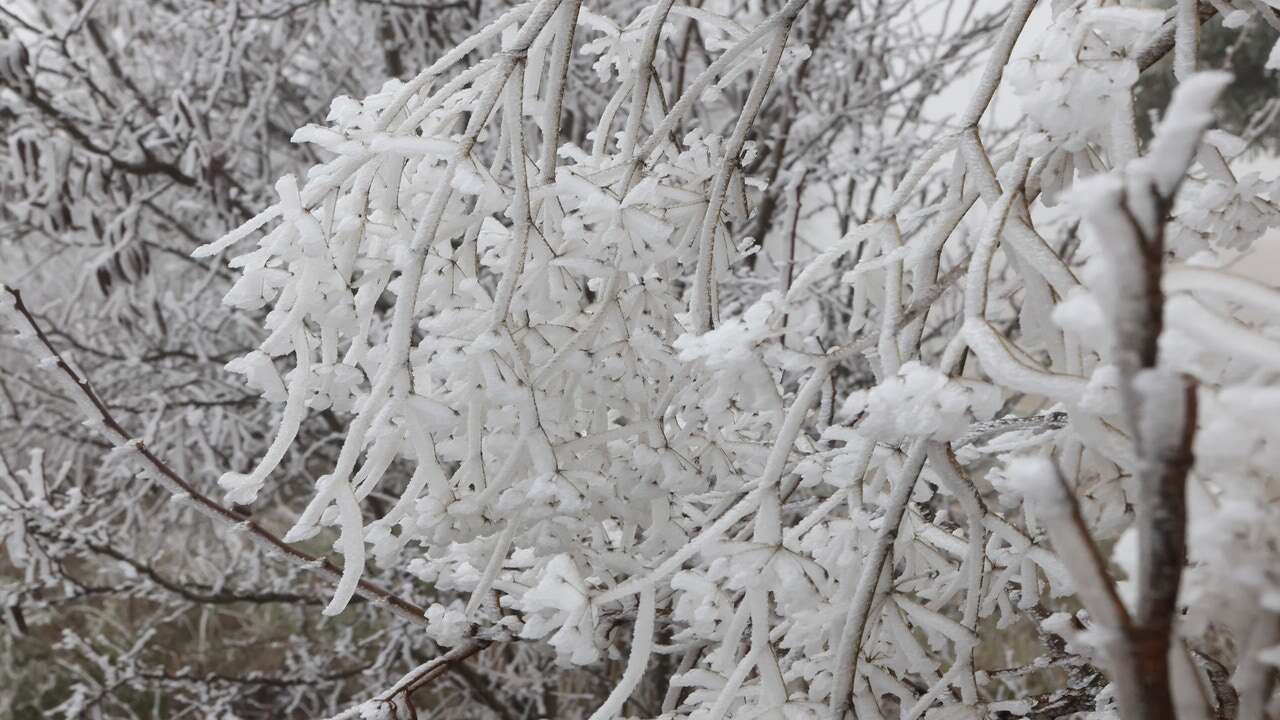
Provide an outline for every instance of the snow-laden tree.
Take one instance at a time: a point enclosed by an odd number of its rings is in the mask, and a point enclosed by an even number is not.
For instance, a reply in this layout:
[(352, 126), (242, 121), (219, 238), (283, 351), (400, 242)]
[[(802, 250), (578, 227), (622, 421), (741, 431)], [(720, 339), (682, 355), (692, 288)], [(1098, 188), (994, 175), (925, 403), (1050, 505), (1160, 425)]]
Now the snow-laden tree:
[[(389, 76), (407, 77), (509, 7), (504, 3), (242, 0), (238, 3), (18, 2), (0, 5), (1, 196), (0, 279), (24, 290), (24, 303), (53, 345), (84, 377), (122, 431), (140, 439), (198, 494), (209, 495), (224, 468), (247, 468), (268, 449), (280, 407), (250, 391), (223, 365), (262, 340), (261, 316), (218, 305), (236, 278), (217, 262), (189, 260), (190, 249), (235, 227), (272, 201), (274, 180), (318, 161), (314, 146), (289, 143), (293, 127), (323, 118), (334, 94), (363, 96)], [(441, 651), (429, 637), (405, 630), (423, 611), (393, 617), (372, 603), (353, 606), (339, 618), (321, 620), (330, 580), (263, 555), (252, 542), (283, 528), (334, 459), (349, 417), (329, 411), (309, 413), (254, 513), (265, 536), (213, 526), (152, 484), (83, 421), (76, 395), (25, 341), (0, 338), (1, 548), (0, 705), (23, 717), (329, 715)], [(793, 219), (791, 169), (803, 164), (804, 212), (855, 224), (888, 181), (929, 138), (908, 138), (880, 125), (888, 111), (898, 126), (921, 127), (924, 100), (966, 68), (1000, 18), (957, 5), (947, 23), (919, 27), (917, 7), (885, 6), (869, 11), (847, 0), (811, 7), (793, 30), (793, 40), (811, 49), (799, 72), (775, 79), (777, 91), (754, 127), (760, 141), (755, 170), (769, 185), (753, 198), (754, 216), (734, 233), (772, 240), (747, 262), (762, 261), (778, 278), (788, 259)], [(433, 680), (431, 701), (464, 717), (535, 705), (551, 716), (589, 707), (606, 683), (599, 665), (552, 672), (554, 650), (525, 643), (485, 653)], [(714, 55), (715, 38), (686, 16), (662, 40), (665, 91), (674, 96)], [(582, 144), (604, 83), (588, 54), (574, 53), (561, 137)], [(378, 576), (408, 604), (458, 596), (458, 591), (426, 586), (392, 568)], [(390, 507), (413, 468), (395, 462), (367, 501), (376, 511)], [(627, 2), (591, 5), (600, 15), (624, 19), (636, 10)], [(733, 119), (718, 111), (696, 120), (711, 132)], [(725, 84), (726, 104), (747, 91), (741, 82)], [(314, 553), (328, 540), (322, 536), (301, 547)]]
[[(439, 654), (363, 695), (340, 717), (416, 716), (754, 718), (1267, 718), (1280, 657), (1277, 474), (1280, 292), (1236, 272), (1266, 229), (1280, 223), (1280, 185), (1237, 170), (1242, 141), (1214, 128), (1213, 109), (1232, 76), (1198, 65), (1199, 26), (1219, 13), (1228, 27), (1280, 25), (1270, 3), (1181, 0), (1167, 11), (1103, 2), (1011, 2), (990, 34), (951, 4), (782, 2), (592, 7), (573, 0), (535, 0), (507, 9), (410, 78), (359, 100), (337, 97), (326, 120), (293, 133), (323, 161), (279, 180), (259, 213), (194, 255), (237, 273), (224, 299), (241, 320), (262, 320), (261, 340), (226, 366), (279, 411), (261, 443), (241, 443), (216, 485), (191, 476), (220, 462), (177, 468), (166, 457), (163, 424), (135, 436), (15, 291), (8, 316), (112, 445), (111, 456), (293, 566), (333, 582), (323, 613), (342, 619), (362, 597), (366, 622), (401, 620), (368, 633), (321, 626), (335, 644), (380, 645), (393, 660), (429, 645)], [(1134, 94), (1140, 75), (1169, 53), (1178, 83), (1149, 143), (1139, 141)], [(972, 50), (965, 34), (985, 36), (980, 68), (939, 123), (925, 106)], [(10, 502), (59, 525), (35, 464), (13, 478)], [(225, 416), (170, 453), (233, 442), (245, 431)], [(485, 683), (465, 707), (436, 694), (450, 672)], [(296, 504), (273, 489), (300, 468), (315, 484)], [(331, 418), (329, 434), (307, 436), (317, 417)], [(960, 28), (920, 48), (931, 27)], [(292, 521), (280, 536), (265, 511)], [(1014, 117), (991, 107), (998, 90)]]

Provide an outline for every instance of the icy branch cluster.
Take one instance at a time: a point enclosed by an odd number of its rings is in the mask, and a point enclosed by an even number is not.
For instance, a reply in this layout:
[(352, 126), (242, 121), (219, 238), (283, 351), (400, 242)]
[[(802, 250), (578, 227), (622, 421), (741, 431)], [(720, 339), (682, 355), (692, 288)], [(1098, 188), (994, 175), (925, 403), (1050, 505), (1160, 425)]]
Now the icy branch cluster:
[[(1274, 185), (1233, 175), (1211, 112), (1230, 75), (1191, 72), (1179, 46), (1180, 88), (1144, 151), (1135, 132), (1133, 93), (1145, 47), (1174, 32), (1180, 45), (1201, 19), (1081, 3), (1058, 11), (1029, 55), (1009, 61), (1034, 2), (1014, 2), (958, 126), (915, 163), (887, 202), (778, 294), (722, 290), (745, 281), (731, 237), (751, 198), (749, 133), (773, 80), (804, 55), (786, 43), (804, 1), (792, 0), (754, 26), (665, 1), (618, 27), (568, 0), (541, 0), (515, 8), (411, 80), (359, 101), (335, 100), (328, 125), (296, 133), (331, 156), (299, 182), (282, 178), (272, 208), (201, 253), (218, 252), (265, 226), (270, 232), (230, 263), (243, 273), (226, 301), (248, 311), (267, 306), (268, 339), (232, 367), (285, 408), (274, 443), (255, 470), (222, 477), (229, 501), (252, 502), (309, 412), (331, 408), (352, 418), (337, 458), (286, 539), (297, 542), (333, 525), (345, 573), (327, 612), (341, 612), (367, 563), (403, 567), (426, 583), (470, 597), (428, 609), (427, 633), (446, 646), (472, 637), (548, 642), (564, 663), (592, 664), (630, 644), (625, 673), (593, 718), (615, 717), (658, 653), (681, 658), (660, 711), (664, 717), (887, 717), (977, 717), (986, 712), (1038, 713), (1055, 699), (1026, 693), (1026, 676), (977, 665), (984, 637), (1027, 623), (1054, 640), (1038, 663), (1063, 667), (1086, 691), (1080, 710), (1155, 718), (1159, 702), (1125, 683), (1153, 682), (1129, 658), (1153, 631), (1168, 662), (1162, 693), (1199, 697), (1203, 718), (1220, 702), (1191, 653), (1213, 654), (1276, 625), (1273, 495), (1271, 398), (1280, 294), (1224, 268), (1278, 219)], [(600, 103), (590, 148), (560, 142), (559, 125), (576, 29), (614, 89)], [(696, 21), (721, 53), (673, 99), (654, 80), (657, 41), (677, 13)], [(729, 134), (673, 133), (711, 94), (741, 78), (752, 84)], [(1026, 109), (1021, 133), (987, 141), (977, 127), (1009, 64), (1009, 87)], [(1043, 233), (1064, 221), (1040, 219), (1040, 207), (1063, 200), (1085, 231), (1078, 258)], [(416, 467), (393, 506), (374, 518), (361, 504), (396, 461)], [(1117, 590), (1094, 542), (1134, 533), (1139, 557), (1114, 558), (1129, 579)], [(815, 296), (852, 284), (851, 311), (834, 327), (815, 307)], [(1190, 513), (1189, 568), (1178, 600), (1182, 531), (1145, 516)], [(850, 394), (836, 374), (865, 353), (873, 384)], [(946, 259), (962, 272), (960, 306), (943, 304)], [(1012, 427), (967, 447), (957, 442), (986, 423)], [(1065, 414), (1065, 426), (1017, 425), (1018, 418)], [(946, 188), (928, 207), (912, 209), (931, 182)], [(1235, 651), (1242, 670), (1277, 655)], [(843, 276), (829, 271), (857, 247), (860, 258)], [(1185, 204), (1178, 192), (1189, 170), (1198, 189)], [(1193, 435), (1202, 461), (1187, 475)], [(1233, 587), (1229, 615), (1214, 594)]]
[[(263, 323), (265, 340), (226, 366), (281, 412), (253, 465), (229, 470), (217, 481), (228, 504), (253, 505), (271, 486), (310, 416), (335, 416), (333, 447), (284, 541), (330, 543), (343, 569), (324, 613), (341, 615), (374, 569), (410, 575), (433, 594), (420, 632), (450, 651), (341, 717), (402, 717), (426, 680), (490, 646), (539, 647), (565, 666), (618, 667), (589, 717), (949, 719), (996, 717), (1266, 718), (1280, 659), (1280, 479), (1274, 470), (1280, 454), (1280, 291), (1236, 272), (1260, 236), (1280, 223), (1280, 183), (1233, 170), (1244, 142), (1212, 127), (1229, 74), (1197, 67), (1202, 6), (1182, 1), (1168, 13), (1105, 2), (1010, 2), (962, 107), (856, 223), (797, 251), (807, 174), (801, 167), (763, 179), (756, 159), (774, 148), (754, 131), (787, 76), (807, 71), (808, 49), (789, 42), (809, 3), (787, 0), (746, 24), (725, 5), (660, 2), (607, 17), (574, 0), (534, 0), (510, 9), (407, 81), (392, 80), (366, 99), (336, 98), (326, 121), (293, 134), (323, 157), (302, 177), (282, 176), (267, 208), (194, 256), (228, 255), (237, 277), (223, 301)], [(1138, 132), (1134, 95), (1143, 73), (1168, 52), (1180, 83), (1149, 141)], [(708, 62), (673, 90), (663, 82), (672, 33), (696, 25)], [(766, 188), (781, 182), (791, 217), (749, 237)], [(1268, 3), (1222, 2), (1228, 24), (1276, 22)], [(998, 90), (1021, 108), (1012, 132), (985, 126)], [(578, 92), (572, 62), (588, 54), (601, 92)], [(575, 142), (562, 128), (569, 114), (592, 129)], [(1033, 38), (1025, 30), (1037, 10), (1049, 28)]]

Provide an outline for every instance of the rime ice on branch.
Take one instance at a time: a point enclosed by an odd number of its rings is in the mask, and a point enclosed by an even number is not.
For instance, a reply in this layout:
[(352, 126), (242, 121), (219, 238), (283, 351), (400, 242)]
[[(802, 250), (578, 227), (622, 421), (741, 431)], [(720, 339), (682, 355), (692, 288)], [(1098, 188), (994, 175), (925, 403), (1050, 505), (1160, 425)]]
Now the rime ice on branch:
[[(1201, 656), (1226, 662), (1219, 639), (1276, 638), (1275, 582), (1262, 550), (1276, 542), (1274, 512), (1240, 503), (1273, 495), (1275, 471), (1251, 463), (1280, 439), (1258, 427), (1231, 451), (1199, 447), (1269, 408), (1278, 293), (1232, 275), (1226, 266), (1277, 220), (1274, 183), (1236, 178), (1221, 137), (1205, 135), (1226, 75), (1197, 72), (1198, 3), (1169, 12), (1053, 2), (1043, 36), (1022, 39), (1034, 1), (1011, 3), (960, 116), (841, 237), (805, 251), (793, 210), (784, 277), (739, 251), (769, 252), (768, 237), (745, 241), (759, 195), (751, 136), (788, 74), (808, 72), (806, 51), (787, 42), (808, 12), (804, 0), (788, 0), (750, 23), (664, 0), (618, 25), (571, 0), (539, 0), (511, 9), (407, 82), (392, 81), (364, 100), (337, 99), (326, 124), (297, 131), (329, 160), (276, 184), (276, 204), (204, 252), (234, 251), (239, 279), (225, 300), (244, 311), (265, 310), (266, 340), (229, 367), (283, 410), (271, 444), (253, 469), (222, 476), (229, 502), (254, 502), (312, 412), (332, 412), (344, 421), (339, 449), (286, 539), (334, 538), (343, 573), (326, 613), (341, 613), (370, 563), (408, 571), (457, 599), (428, 609), (428, 635), (457, 649), (488, 640), (544, 642), (567, 665), (627, 657), (592, 719), (619, 717), (661, 656), (680, 656), (653, 717), (977, 717), (999, 710), (1036, 717), (1082, 711), (1086, 717), (1210, 717), (1232, 702), (1261, 709), (1273, 691), (1265, 646), (1239, 656), (1235, 689), (1200, 675)], [(1137, 136), (1133, 96), (1140, 74), (1172, 47), (1181, 86), (1149, 144)], [(578, 144), (562, 137), (572, 65), (580, 44), (609, 88), (587, 112), (594, 129)], [(682, 24), (698, 28), (709, 51), (705, 67), (673, 88), (663, 82), (668, 43)], [(1136, 540), (1133, 604), (1098, 547), (1127, 532)], [(981, 121), (999, 88), (1008, 88), (1026, 112), (1011, 135), (984, 132)], [(1027, 691), (1050, 666), (1070, 676), (1046, 696)], [(1251, 588), (1217, 613), (1224, 578)], [(1018, 634), (1040, 638), (1039, 657), (1014, 657)], [(407, 702), (417, 674), (380, 702)], [(1235, 559), (1223, 532), (1258, 554)], [(982, 650), (988, 640), (1011, 649), (997, 660)], [(1248, 224), (1223, 222), (1247, 204)]]

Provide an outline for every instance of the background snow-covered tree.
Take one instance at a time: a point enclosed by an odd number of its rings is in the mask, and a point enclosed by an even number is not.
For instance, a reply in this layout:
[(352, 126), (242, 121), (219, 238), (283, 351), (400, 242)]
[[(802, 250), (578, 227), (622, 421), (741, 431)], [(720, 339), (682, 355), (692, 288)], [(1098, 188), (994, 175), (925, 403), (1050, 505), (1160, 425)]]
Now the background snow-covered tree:
[[(8, 2), (0, 9), (6, 66), (0, 123), (3, 208), (0, 265), (4, 280), (26, 289), (28, 302), (116, 415), (182, 472), (199, 477), (259, 449), (276, 412), (240, 386), (222, 367), (260, 339), (255, 320), (238, 318), (219, 306), (231, 274), (188, 258), (191, 249), (253, 216), (281, 172), (298, 172), (319, 158), (288, 141), (295, 127), (323, 115), (335, 93), (362, 93), (452, 47), (480, 19), (470, 4), (432, 12), (364, 3), (204, 2), (113, 2)], [(130, 469), (104, 456), (105, 445), (52, 375), (33, 364), (27, 347), (6, 340), (0, 352), (4, 420), (0, 424), (6, 558), (0, 576), (6, 616), (0, 706), (20, 717), (222, 716), (228, 713), (312, 715), (334, 710), (380, 672), (389, 679), (391, 659), (431, 654), (434, 649), (382, 642), (397, 633), (381, 612), (361, 609), (319, 639), (313, 625), (325, 589), (173, 502)], [(307, 485), (304, 455), (271, 493), (285, 506)], [(316, 416), (303, 429), (299, 442), (314, 442), (342, 426), (335, 416)]]
[[(896, 2), (614, 3), (538, 0), (518, 5), (453, 3), (175, 4), (168, 26), (126, 5), (5, 13), (10, 142), (6, 257), (16, 257), (7, 313), (31, 362), (6, 375), (5, 517), (12, 635), (56, 624), (62, 639), (6, 639), (50, 653), (60, 667), (17, 701), (61, 715), (276, 715), (723, 718), (1266, 717), (1274, 688), (1278, 625), (1274, 453), (1277, 292), (1230, 270), (1278, 218), (1276, 183), (1233, 170), (1275, 104), (1262, 102), (1244, 140), (1214, 128), (1214, 111), (1234, 78), (1200, 63), (1201, 23), (1268, 33), (1280, 20), (1267, 2), (1180, 2), (1168, 10), (1102, 2), (1014, 2), (988, 17), (981, 4)], [(1177, 84), (1148, 141), (1140, 130), (1135, 90), (1167, 55)]]

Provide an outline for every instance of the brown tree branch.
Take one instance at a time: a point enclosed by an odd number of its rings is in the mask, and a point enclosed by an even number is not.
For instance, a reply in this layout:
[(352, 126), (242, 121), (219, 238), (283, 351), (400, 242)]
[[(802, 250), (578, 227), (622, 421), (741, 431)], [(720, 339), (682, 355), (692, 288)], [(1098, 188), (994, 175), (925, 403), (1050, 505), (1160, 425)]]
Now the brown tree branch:
[[(177, 492), (185, 493), (204, 514), (234, 530), (243, 531), (264, 547), (282, 553), (285, 557), (307, 569), (315, 571), (336, 583), (341, 577), (342, 570), (327, 559), (312, 555), (293, 547), (240, 511), (225, 506), (203, 493), (147, 447), (142, 440), (134, 438), (115, 418), (85, 377), (76, 372), (59, 353), (24, 302), (19, 291), (6, 285), (6, 290), (13, 300), (13, 307), (30, 327), (39, 343), (49, 354), (57, 368), (89, 404), (108, 433), (133, 449), (155, 472), (162, 484), (170, 486)], [(403, 619), (418, 625), (425, 624), (425, 612), (421, 607), (366, 579), (360, 579), (356, 593), (374, 604), (385, 605)]]

